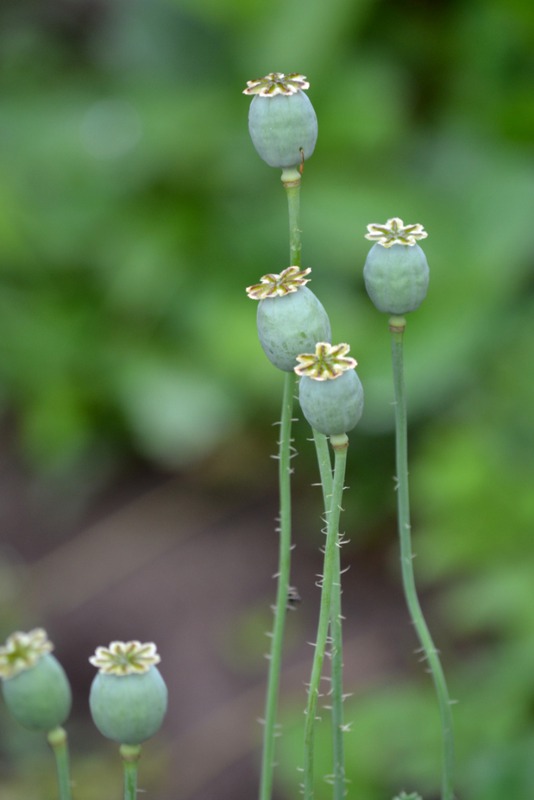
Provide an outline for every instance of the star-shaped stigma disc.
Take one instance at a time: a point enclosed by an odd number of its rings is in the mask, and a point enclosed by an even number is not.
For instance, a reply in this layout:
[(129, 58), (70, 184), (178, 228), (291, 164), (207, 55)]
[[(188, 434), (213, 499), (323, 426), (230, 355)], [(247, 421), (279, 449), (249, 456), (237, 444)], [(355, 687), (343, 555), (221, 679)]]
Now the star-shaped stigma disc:
[(421, 224), (404, 225), (403, 219), (397, 218), (391, 218), (384, 224), (371, 224), (367, 225), (368, 233), (364, 236), (369, 240), (378, 243), (384, 247), (388, 248), (396, 244), (411, 246), (415, 245), (417, 241), (426, 238), (428, 235)]
[(302, 377), (308, 377), (318, 381), (332, 380), (338, 378), (345, 372), (357, 366), (357, 360), (347, 355), (350, 349), (349, 345), (345, 343), (334, 345), (324, 342), (318, 342), (314, 354), (304, 354), (297, 356), (298, 365), (294, 369), (295, 373)]
[(248, 95), (259, 95), (263, 97), (272, 97), (278, 95), (284, 95), (289, 96), (301, 91), (309, 88), (309, 83), (304, 75), (297, 73), (292, 73), (286, 74), (278, 72), (273, 72), (260, 79), (247, 81), (247, 87), (242, 93)]
[(114, 641), (107, 647), (98, 647), (94, 656), (89, 658), (90, 663), (99, 669), (100, 673), (113, 674), (119, 676), (131, 674), (141, 674), (147, 672), (151, 666), (158, 664), (161, 660), (154, 643), (143, 643), (136, 640), (128, 642)]
[(261, 300), (268, 298), (281, 297), (295, 292), (301, 287), (305, 285), (310, 279), (306, 277), (312, 270), (309, 268), (303, 270), (296, 266), (291, 266), (283, 270), (280, 274), (270, 273), (262, 276), (259, 283), (246, 288), (247, 295), (250, 299)]

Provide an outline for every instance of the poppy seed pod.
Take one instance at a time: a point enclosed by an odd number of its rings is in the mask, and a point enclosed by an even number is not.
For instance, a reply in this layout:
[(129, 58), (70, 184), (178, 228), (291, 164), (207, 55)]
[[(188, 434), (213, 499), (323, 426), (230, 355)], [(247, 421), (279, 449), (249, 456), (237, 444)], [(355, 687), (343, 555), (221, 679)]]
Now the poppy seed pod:
[(324, 308), (312, 291), (305, 286), (310, 269), (303, 270), (293, 265), (280, 273), (263, 276), (260, 283), (246, 289), (250, 299), (260, 299), (257, 314), (257, 327), (260, 343), (267, 357), (273, 365), (284, 371), (291, 372), (297, 364), (297, 356), (301, 353), (314, 349), (317, 341), (329, 341), (331, 337), (331, 330), (328, 316)]
[(405, 226), (400, 218), (393, 218), (384, 225), (369, 225), (366, 237), (376, 242), (368, 254), (364, 267), (364, 278), (366, 289), (373, 303), (379, 311), (395, 315), (403, 315), (417, 309), (426, 297), (429, 281), (429, 267), (424, 253), (416, 241), (427, 236), (421, 225)]
[(304, 76), (294, 73), (286, 75), (282, 73), (271, 73), (262, 79), (248, 82), (244, 94), (254, 95), (249, 111), (249, 131), (255, 148), (262, 159), (271, 166), (285, 169), (298, 167), (313, 154), (318, 134), (317, 118), (311, 102), (303, 90), (310, 87)]
[(124, 745), (139, 745), (157, 732), (161, 726), (167, 709), (168, 697), (167, 687), (159, 671), (155, 665), (160, 660), (153, 643), (142, 644), (134, 640), (133, 642), (112, 642), (108, 648), (98, 647), (95, 656), (89, 660), (100, 670), (95, 677), (91, 686), (89, 701), (92, 718), (97, 728), (105, 737)]
[(91, 687), (89, 703), (92, 717), (97, 728), (105, 737), (122, 744), (138, 745), (154, 735), (161, 727), (167, 708), (167, 688), (157, 667), (152, 667), (143, 674), (116, 675), (101, 673), (96, 674)]
[(290, 372), (295, 368), (297, 355), (314, 347), (317, 341), (329, 341), (331, 337), (331, 330), (328, 315), (321, 303), (308, 287), (303, 287), (295, 293), (276, 298), (270, 298), (260, 301), (257, 314), (257, 326), (260, 343), (266, 355), (273, 365), (282, 370)]
[(301, 377), (299, 387), (299, 401), (304, 415), (311, 427), (328, 436), (339, 435), (350, 431), (358, 424), (363, 412), (363, 388), (359, 378), (353, 369), (341, 375), (338, 379), (319, 382), (309, 377)]
[(36, 629), (26, 634), (17, 632), (9, 637), (5, 646), (0, 649), (0, 673), (3, 677), (2, 690), (6, 704), (11, 714), (22, 725), (29, 730), (48, 732), (63, 724), (70, 713), (72, 700), (70, 685), (61, 664), (50, 652), (52, 646), (43, 629)]
[(301, 376), (299, 387), (299, 400), (303, 414), (312, 428), (328, 436), (334, 436), (347, 433), (355, 427), (362, 416), (364, 402), (363, 389), (360, 379), (355, 371), (356, 361), (347, 355), (350, 347), (346, 344), (334, 345), (318, 342), (314, 354), (305, 354), (298, 357), (299, 366), (294, 371)]

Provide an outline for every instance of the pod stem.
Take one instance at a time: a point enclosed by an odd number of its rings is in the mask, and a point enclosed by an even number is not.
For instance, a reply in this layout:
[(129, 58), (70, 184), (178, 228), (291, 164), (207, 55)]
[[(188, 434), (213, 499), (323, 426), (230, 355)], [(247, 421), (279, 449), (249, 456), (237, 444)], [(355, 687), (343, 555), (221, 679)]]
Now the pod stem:
[[(339, 585), (339, 524), (344, 483), (348, 443), (348, 437), (344, 435), (329, 438), (334, 450), (334, 471), (333, 478), (329, 479), (327, 475), (327, 462), (324, 456), (324, 446), (314, 433), (316, 444), (319, 440), (318, 454), (321, 473), (327, 482), (323, 484), (323, 492), (327, 501), (325, 505), (327, 520), (327, 525), (319, 617), (311, 675), (308, 692), (304, 733), (304, 800), (312, 800), (314, 793), (314, 734), (318, 699), (320, 695), (320, 683), (328, 636), (328, 632), (334, 610), (339, 607), (333, 599), (333, 594), (338, 594)], [(344, 796), (344, 783), (343, 752), (341, 742), (337, 741), (337, 747), (341, 746), (341, 753), (336, 752), (336, 735), (334, 735), (335, 761), (341, 756), (341, 762), (335, 764), (334, 775), (336, 798)], [(341, 674), (333, 675), (336, 671), (333, 666), (332, 680), (340, 682)], [(331, 487), (331, 494), (329, 503), (327, 496), (329, 483)], [(336, 646), (333, 642), (331, 647), (335, 652)], [(338, 588), (334, 592), (335, 582)], [(334, 625), (331, 632), (334, 636)], [(342, 695), (338, 698), (342, 703)], [(343, 733), (340, 726), (339, 733)]]
[(279, 446), (279, 487), (280, 499), (278, 580), (275, 612), (270, 651), (264, 721), (263, 747), (259, 796), (261, 800), (270, 800), (272, 793), (276, 724), (283, 644), (290, 574), (291, 552), (291, 468), (290, 464), (291, 454), (291, 428), (296, 375), (288, 372), (285, 376), (281, 416)]
[(60, 800), (71, 800), (72, 796), (71, 789), (68, 744), (68, 740), (67, 733), (64, 728), (58, 726), (50, 731), (47, 735), (48, 742), (52, 748), (55, 757), (59, 796)]
[(123, 763), (124, 787), (124, 800), (136, 800), (137, 794), (138, 764), (142, 748), (138, 745), (130, 745), (122, 744), (120, 747), (120, 753)]
[(289, 227), (290, 266), (301, 266), (301, 231), (299, 227), (300, 213), (300, 194), (301, 176), (298, 170), (292, 169), (282, 170), (282, 177), (281, 179), (285, 189), (288, 203)]
[(395, 402), (397, 489), (398, 521), (403, 588), (409, 612), (435, 685), (441, 719), (442, 739), (442, 800), (453, 800), (454, 742), (451, 708), (451, 703), (441, 662), (422, 612), (416, 589), (413, 562), (414, 557), (412, 549), (409, 498), (407, 443), (407, 418), (403, 358), (403, 339), (406, 322), (403, 317), (390, 317), (389, 324), (391, 336), (393, 374)]
[[(342, 627), (340, 545), (336, 549), (334, 567), (330, 622), (331, 652), (331, 707), (333, 750), (333, 794), (334, 800), (341, 800), (345, 797), (346, 787), (346, 780), (343, 733), (344, 729), (343, 704), (343, 650)], [(333, 484), (332, 470), (327, 438), (323, 433), (313, 430), (314, 438), (322, 488), (325, 514), (330, 510)]]
[[(291, 435), (296, 375), (292, 372), (285, 373), (280, 424), (279, 453), (279, 500), (280, 504), (279, 525), (279, 548), (278, 579), (275, 612), (270, 651), (264, 719), (264, 728), (259, 793), (259, 800), (271, 800), (273, 781), (275, 739), (277, 732), (276, 727), (283, 644), (290, 578), (291, 552)], [(282, 182), (286, 193), (288, 205), (290, 265), (301, 266), (300, 195), (301, 176), (298, 170), (282, 170)]]

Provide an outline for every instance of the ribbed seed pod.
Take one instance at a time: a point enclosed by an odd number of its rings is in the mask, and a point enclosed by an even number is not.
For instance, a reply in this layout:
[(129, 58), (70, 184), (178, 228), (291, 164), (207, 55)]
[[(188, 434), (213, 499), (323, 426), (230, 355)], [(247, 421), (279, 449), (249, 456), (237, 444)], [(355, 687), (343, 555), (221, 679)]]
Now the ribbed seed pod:
[(311, 290), (304, 286), (296, 292), (283, 297), (269, 298), (260, 301), (257, 313), (257, 326), (259, 339), (264, 352), (273, 365), (284, 371), (292, 371), (297, 363), (296, 359), (299, 354), (313, 349), (317, 341), (331, 341), (331, 330), (328, 316), (323, 306)]
[(6, 704), (13, 717), (25, 728), (47, 732), (63, 724), (69, 715), (71, 708), (71, 692), (68, 680), (62, 666), (53, 655), (49, 654), (42, 657), (36, 665), (3, 682), (3, 693)]
[(92, 718), (97, 728), (105, 737), (122, 744), (137, 745), (152, 737), (161, 727), (167, 708), (168, 695), (165, 683), (157, 667), (153, 666), (146, 672), (141, 674), (116, 675), (98, 672), (91, 686), (89, 702)]
[(16, 632), (9, 637), (5, 645), (0, 648), (0, 674), (3, 678), (2, 691), (7, 707), (14, 718), (22, 725), (31, 730), (48, 732), (64, 723), (70, 712), (72, 699), (70, 685), (61, 664), (50, 652), (53, 646), (43, 629), (37, 628), (28, 633)]
[(337, 435), (349, 432), (358, 424), (363, 412), (363, 389), (360, 379), (354, 370), (349, 370), (335, 380), (318, 381), (308, 377), (301, 377), (299, 385), (299, 401), (304, 415), (311, 427), (328, 436)]
[(257, 81), (249, 81), (244, 93), (254, 95), (249, 111), (249, 131), (255, 148), (262, 159), (271, 166), (284, 169), (297, 167), (312, 155), (316, 143), (318, 131), (317, 118), (310, 100), (302, 90), (310, 86), (304, 76), (295, 74), (272, 73)]
[(429, 282), (429, 267), (424, 253), (416, 241), (427, 236), (421, 225), (405, 226), (400, 218), (392, 218), (384, 225), (369, 225), (367, 237), (376, 242), (369, 252), (364, 267), (364, 278), (366, 289), (372, 301), (378, 310), (393, 315), (403, 315), (417, 309), (426, 296)]
[(266, 355), (273, 365), (284, 371), (291, 371), (297, 366), (297, 357), (300, 353), (313, 350), (317, 341), (330, 341), (331, 331), (328, 315), (319, 300), (305, 285), (309, 280), (306, 276), (311, 272), (310, 268), (303, 270), (296, 266), (290, 266), (279, 274), (273, 273), (263, 276), (259, 284), (247, 287), (247, 294), (252, 299), (259, 300), (257, 315), (257, 325), (259, 340)]
[(89, 702), (92, 718), (97, 728), (105, 737), (124, 745), (139, 745), (157, 732), (161, 726), (167, 709), (168, 697), (167, 687), (156, 665), (160, 658), (153, 643), (142, 643), (136, 640), (128, 642), (113, 641), (108, 647), (98, 647), (95, 655), (88, 660), (100, 669), (91, 686)]
[(363, 388), (355, 369), (356, 361), (347, 355), (349, 348), (348, 344), (333, 345), (323, 342), (318, 342), (314, 354), (304, 354), (298, 357), (299, 366), (294, 371), (301, 376), (299, 387), (299, 400), (304, 415), (311, 427), (328, 436), (333, 436), (347, 433), (355, 427), (362, 416), (364, 401)]

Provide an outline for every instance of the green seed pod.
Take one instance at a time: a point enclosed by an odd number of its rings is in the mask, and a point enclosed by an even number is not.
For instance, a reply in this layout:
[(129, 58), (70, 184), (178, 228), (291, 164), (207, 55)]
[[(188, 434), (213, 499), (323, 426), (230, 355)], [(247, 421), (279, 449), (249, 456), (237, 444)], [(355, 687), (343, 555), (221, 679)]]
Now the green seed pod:
[(13, 677), (4, 679), (2, 689), (6, 704), (13, 717), (23, 726), (31, 730), (47, 732), (63, 724), (69, 715), (71, 707), (71, 692), (69, 682), (61, 665), (52, 654), (42, 655), (35, 665), (21, 671)]
[(417, 309), (426, 296), (429, 282), (429, 269), (424, 252), (417, 243), (418, 239), (426, 238), (427, 234), (420, 224), (405, 226), (401, 218), (392, 218), (383, 225), (372, 224), (367, 226), (369, 232), (365, 237), (375, 242), (368, 255), (364, 267), (364, 279), (367, 291), (376, 308), (380, 311), (394, 315), (403, 315)]
[(254, 95), (249, 112), (249, 131), (255, 148), (262, 159), (271, 166), (285, 169), (297, 167), (312, 155), (316, 144), (318, 129), (316, 115), (310, 100), (302, 90), (309, 86), (304, 76), (295, 74), (272, 73), (259, 81), (249, 81), (244, 93)]
[(93, 720), (97, 728), (105, 737), (122, 744), (138, 745), (154, 735), (161, 727), (167, 708), (168, 695), (166, 685), (157, 667), (153, 666), (147, 671), (141, 674), (116, 675), (99, 672), (95, 677), (91, 686), (89, 702)]
[(89, 662), (100, 668), (91, 685), (89, 703), (93, 720), (97, 728), (105, 737), (124, 745), (139, 745), (158, 731), (161, 726), (167, 709), (168, 695), (166, 684), (155, 664), (161, 660), (153, 643), (142, 644), (138, 641), (126, 642), (115, 642), (110, 643), (109, 648), (99, 647)]
[(269, 298), (260, 301), (257, 313), (257, 326), (260, 343), (266, 355), (273, 365), (284, 371), (291, 372), (297, 364), (296, 357), (301, 353), (314, 348), (317, 341), (331, 341), (331, 330), (328, 316), (323, 306), (310, 289), (303, 287), (296, 292), (283, 297)]
[(284, 371), (292, 371), (297, 365), (297, 357), (300, 353), (314, 349), (317, 341), (329, 341), (331, 337), (330, 323), (326, 311), (315, 295), (305, 285), (309, 280), (306, 276), (311, 272), (310, 268), (303, 270), (296, 266), (291, 266), (279, 274), (271, 273), (262, 277), (260, 283), (246, 288), (250, 299), (260, 300), (257, 313), (257, 326), (260, 342), (265, 353), (273, 365)]
[(376, 243), (371, 249), (367, 257), (364, 268), (364, 278), (367, 291), (376, 308), (380, 311), (395, 315), (403, 315), (418, 308), (426, 296), (429, 282), (429, 267), (423, 250), (416, 244), (410, 247), (397, 244), (388, 249)]
[(71, 705), (71, 692), (69, 683), (63, 668), (51, 653), (53, 646), (43, 628), (37, 628), (27, 633), (16, 632), (9, 636), (5, 644), (0, 647), (0, 676), (3, 680), (2, 691), (7, 707), (15, 719), (26, 728), (48, 732), (62, 725), (70, 713)]
[(294, 371), (301, 376), (299, 388), (299, 400), (304, 415), (311, 427), (328, 436), (334, 436), (347, 433), (355, 427), (362, 415), (364, 402), (362, 385), (354, 369), (358, 362), (348, 356), (349, 348), (348, 344), (331, 345), (324, 342), (317, 342), (314, 353), (299, 355), (298, 360), (299, 364)]
[(364, 402), (362, 384), (355, 370), (349, 370), (334, 380), (320, 381), (307, 377), (301, 377), (299, 388), (299, 401), (304, 415), (311, 427), (328, 436), (337, 435), (350, 432), (358, 423), (362, 415)]

